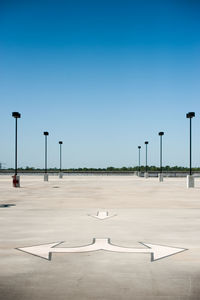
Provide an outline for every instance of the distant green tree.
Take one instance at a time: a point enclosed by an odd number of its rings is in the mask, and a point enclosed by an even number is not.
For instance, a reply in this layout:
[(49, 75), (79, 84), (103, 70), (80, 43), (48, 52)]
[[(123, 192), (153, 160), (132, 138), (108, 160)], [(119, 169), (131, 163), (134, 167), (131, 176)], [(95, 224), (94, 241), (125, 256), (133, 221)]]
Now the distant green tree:
[(116, 169), (113, 167), (107, 167), (107, 171), (114, 171)]

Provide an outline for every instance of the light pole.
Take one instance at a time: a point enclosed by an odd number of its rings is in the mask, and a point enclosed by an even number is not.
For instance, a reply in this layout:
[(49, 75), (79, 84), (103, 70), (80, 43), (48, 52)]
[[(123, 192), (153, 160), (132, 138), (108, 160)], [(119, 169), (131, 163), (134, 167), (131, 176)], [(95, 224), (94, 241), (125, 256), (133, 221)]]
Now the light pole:
[(60, 149), (60, 167), (59, 178), (62, 178), (63, 177), (62, 170), (62, 146), (63, 142), (61, 141), (59, 141)]
[(146, 165), (144, 177), (147, 178), (148, 178), (148, 174), (147, 169), (148, 168), (147, 161), (147, 146), (149, 142), (147, 141), (145, 141), (146, 149)]
[(140, 163), (140, 154), (141, 146), (138, 146), (138, 160), (139, 164), (137, 165), (139, 165), (138, 172), (138, 176), (140, 176), (140, 168), (141, 170)]
[(189, 112), (186, 114), (186, 118), (190, 119), (190, 135), (189, 140), (190, 138), (189, 147), (189, 157), (190, 171), (188, 176), (187, 177), (187, 187), (189, 188), (194, 187), (194, 177), (192, 175), (192, 118), (195, 117), (195, 112)]
[(12, 117), (16, 118), (15, 119), (15, 175), (13, 177), (13, 186), (16, 187), (20, 187), (20, 178), (21, 177), (17, 176), (17, 119), (21, 117), (21, 114), (18, 112), (12, 112)]
[(159, 181), (162, 182), (163, 181), (162, 166), (162, 137), (164, 134), (164, 132), (159, 132), (158, 134), (160, 137), (160, 168)]
[(48, 181), (47, 166), (47, 137), (49, 134), (49, 133), (45, 131), (44, 133), (43, 131), (43, 133), (45, 137), (45, 168), (44, 181)]

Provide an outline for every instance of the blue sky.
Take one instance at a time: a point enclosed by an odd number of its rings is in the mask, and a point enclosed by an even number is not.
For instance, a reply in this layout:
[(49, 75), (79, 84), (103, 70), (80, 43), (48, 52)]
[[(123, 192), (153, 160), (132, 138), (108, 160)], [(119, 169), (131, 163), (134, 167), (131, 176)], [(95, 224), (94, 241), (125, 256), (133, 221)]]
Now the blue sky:
[(145, 160), (144, 141), (149, 139), (149, 165), (159, 165), (159, 131), (165, 131), (163, 165), (188, 165), (189, 122), (184, 115), (189, 111), (195, 111), (197, 116), (193, 120), (193, 166), (200, 166), (200, 76), (200, 3), (194, 0), (170, 1), (54, 1), (23, 1), (1, 0), (0, 5), (0, 82), (1, 116), (0, 120), (1, 136), (0, 159), (8, 167), (14, 166), (14, 121), (11, 116), (12, 111), (18, 111), (23, 115), (19, 122), (19, 166), (44, 167), (44, 140), (43, 131), (49, 131), (48, 145), (49, 167), (59, 166), (59, 150), (58, 141), (63, 139), (63, 167), (83, 167), (132, 166), (138, 163), (138, 145), (142, 146), (141, 158), (143, 165)]

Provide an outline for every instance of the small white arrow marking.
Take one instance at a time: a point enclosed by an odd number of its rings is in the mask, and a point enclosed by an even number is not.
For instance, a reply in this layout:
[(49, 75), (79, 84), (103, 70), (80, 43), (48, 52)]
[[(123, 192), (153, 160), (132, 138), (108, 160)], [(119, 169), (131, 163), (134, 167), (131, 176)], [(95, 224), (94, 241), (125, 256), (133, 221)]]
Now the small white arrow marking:
[(98, 210), (97, 215), (91, 215), (91, 216), (99, 219), (102, 220), (116, 216), (116, 214), (114, 215), (109, 216), (108, 212), (106, 211), (99, 211)]
[(105, 238), (103, 239), (93, 239), (93, 243), (89, 245), (78, 247), (68, 248), (70, 247), (64, 248), (56, 248), (54, 247), (64, 242), (47, 244), (45, 245), (32, 246), (32, 247), (17, 248), (18, 250), (47, 259), (47, 260), (51, 260), (51, 253), (75, 253), (88, 252), (100, 250), (110, 251), (114, 252), (133, 253), (151, 253), (151, 261), (153, 261), (182, 252), (188, 249), (177, 248), (152, 244), (140, 243), (148, 247), (145, 249), (131, 248), (116, 246), (110, 243), (110, 239)]

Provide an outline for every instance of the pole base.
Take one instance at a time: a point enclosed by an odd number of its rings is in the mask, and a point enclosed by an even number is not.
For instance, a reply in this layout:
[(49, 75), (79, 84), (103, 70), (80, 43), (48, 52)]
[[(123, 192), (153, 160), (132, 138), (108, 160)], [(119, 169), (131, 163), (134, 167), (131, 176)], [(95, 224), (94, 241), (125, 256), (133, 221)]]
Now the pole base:
[(59, 178), (63, 178), (63, 173), (61, 172), (59, 172)]
[(13, 181), (13, 187), (20, 187), (20, 176), (16, 175), (14, 175), (13, 177), (12, 175)]
[(141, 177), (141, 173), (142, 172), (138, 171), (137, 176), (140, 177)]
[(163, 175), (164, 174), (160, 173), (158, 175), (159, 182), (163, 182)]
[(144, 178), (148, 178), (149, 176), (148, 172), (145, 172), (144, 174)]
[(187, 188), (194, 188), (194, 177), (191, 175), (187, 175)]
[(48, 181), (48, 174), (46, 172), (44, 175), (44, 181)]

